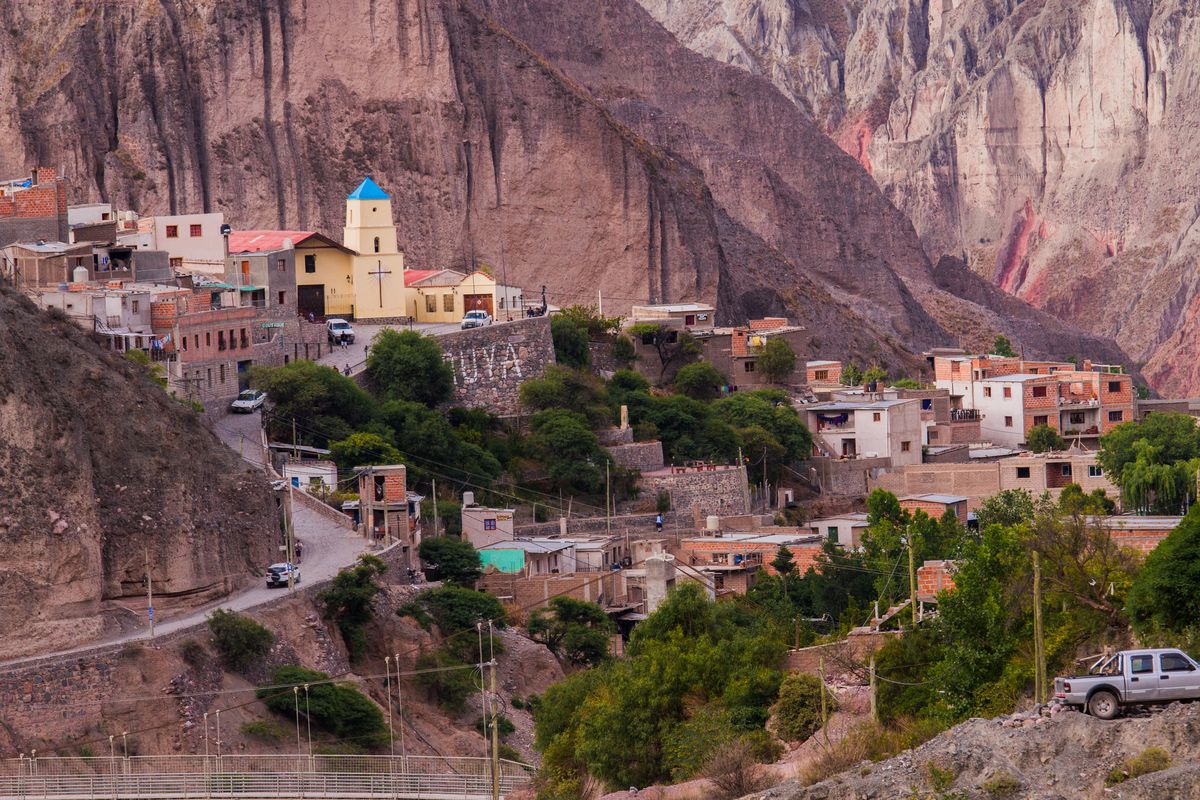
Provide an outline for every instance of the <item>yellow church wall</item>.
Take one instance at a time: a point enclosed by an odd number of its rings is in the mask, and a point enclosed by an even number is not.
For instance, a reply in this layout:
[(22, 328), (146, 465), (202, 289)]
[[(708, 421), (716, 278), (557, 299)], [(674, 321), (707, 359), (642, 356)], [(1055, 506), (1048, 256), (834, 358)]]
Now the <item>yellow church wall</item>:
[[(355, 315), (357, 319), (366, 320), (384, 318), (394, 318), (408, 315), (404, 279), (404, 257), (402, 253), (376, 254), (359, 255), (353, 258), (353, 276), (355, 291)], [(380, 268), (389, 273), (382, 276), (374, 275)], [(382, 305), (379, 301), (382, 287)]]
[[(349, 254), (326, 245), (306, 246), (297, 246), (295, 258), (297, 281), (297, 286), (324, 285), (325, 313), (326, 317), (339, 316), (353, 316), (355, 311), (355, 293), (352, 278), (352, 269), (353, 257)], [(315, 271), (311, 273), (307, 272), (307, 254), (315, 257), (314, 263)]]
[[(456, 286), (425, 287), (421, 288), (413, 287), (409, 289), (410, 294), (409, 313), (416, 321), (426, 323), (459, 323), (466, 313), (464, 297), (468, 295), (482, 294), (492, 296), (492, 316), (496, 313), (496, 281), (480, 271), (466, 277)], [(428, 298), (433, 298), (436, 310), (429, 310)], [(447, 306), (446, 297), (451, 299)]]

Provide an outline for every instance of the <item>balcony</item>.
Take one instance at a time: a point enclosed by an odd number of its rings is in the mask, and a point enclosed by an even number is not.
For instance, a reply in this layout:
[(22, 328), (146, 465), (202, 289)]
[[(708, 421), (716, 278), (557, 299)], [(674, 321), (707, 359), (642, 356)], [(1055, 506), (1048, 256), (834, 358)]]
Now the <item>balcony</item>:
[(1086, 409), (1099, 407), (1099, 400), (1090, 397), (1082, 396), (1073, 396), (1069, 395), (1058, 398), (1058, 406), (1062, 409), (1081, 408)]

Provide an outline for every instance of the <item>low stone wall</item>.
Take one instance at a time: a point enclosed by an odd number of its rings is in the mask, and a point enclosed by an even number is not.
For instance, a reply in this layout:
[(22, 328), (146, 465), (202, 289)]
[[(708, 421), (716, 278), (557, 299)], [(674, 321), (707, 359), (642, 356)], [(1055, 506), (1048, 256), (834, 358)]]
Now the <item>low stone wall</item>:
[(487, 409), (502, 416), (515, 416), (518, 411), (518, 390), (524, 381), (541, 376), (547, 366), (555, 363), (555, 358), (549, 317), (538, 317), (514, 322), (451, 332), (438, 337), (445, 359), (452, 367), (454, 374), (454, 396), (450, 404)]
[(326, 504), (320, 500), (299, 489), (294, 489), (290, 494), (294, 502), (318, 514), (342, 528), (349, 531), (355, 531), (355, 526), (352, 518)]
[(649, 472), (661, 470), (664, 466), (664, 458), (662, 445), (661, 441), (652, 441), (610, 446), (606, 448), (617, 464), (628, 469), (636, 469), (642, 472)]
[(723, 467), (714, 470), (694, 469), (683, 472), (664, 471), (643, 475), (641, 481), (642, 495), (653, 496), (664, 490), (671, 496), (671, 508), (678, 514), (689, 516), (694, 520), (710, 515), (738, 515), (750, 513), (749, 487), (745, 467)]

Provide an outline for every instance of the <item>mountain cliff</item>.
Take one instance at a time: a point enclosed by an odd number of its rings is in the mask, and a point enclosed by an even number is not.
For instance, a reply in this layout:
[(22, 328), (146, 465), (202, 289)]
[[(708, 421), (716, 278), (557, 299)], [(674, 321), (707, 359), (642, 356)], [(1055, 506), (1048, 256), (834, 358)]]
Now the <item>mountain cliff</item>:
[(1195, 199), (1200, 173), (1189, 163), (1199, 147), (1191, 88), (1197, 81), (1196, 43), (1200, 20), (1195, 4), (1178, 0), (835, 0), (714, 0), (704, 3), (641, 0), (664, 24), (697, 50), (774, 80), (872, 174), (884, 192), (912, 221), (931, 260), (956, 258), (990, 283), (1066, 321), (1115, 340), (1134, 358), (1145, 363), (1146, 375), (1157, 388), (1173, 394), (1200, 390), (1195, 327), (1200, 295), (1194, 267), (1200, 245), (1192, 230), (1200, 211)]
[(145, 615), (145, 573), (150, 572), (158, 606), (185, 607), (226, 595), (272, 559), (277, 536), (270, 487), (200, 425), (194, 411), (168, 396), (128, 361), (101, 348), (70, 321), (53, 319), (7, 289), (0, 289), (0, 502), (0, 659), (64, 648), (100, 638)]
[(149, 211), (221, 209), (236, 227), (338, 228), (346, 189), (370, 173), (391, 192), (401, 240), (414, 267), (488, 263), (509, 283), (547, 288), (553, 303), (590, 302), (600, 290), (607, 308), (621, 311), (640, 301), (715, 301), (724, 322), (767, 313), (786, 314), (813, 330), (810, 354), (878, 361), (906, 372), (918, 366), (910, 352), (936, 344), (981, 345), (1005, 330), (1035, 352), (1056, 356), (1085, 351), (1121, 361), (1120, 350), (1026, 307), (983, 303), (985, 283), (964, 270), (939, 278), (909, 222), (799, 108), (767, 81), (687, 51), (632, 0), (494, 0), (355, 0), (338, 4), (315, 0), (164, 0), (158, 4), (49, 0), (0, 8), (0, 81), (14, 89), (0, 99), (0, 171), (14, 172), (39, 160), (62, 166), (74, 178), (79, 198), (100, 198)]

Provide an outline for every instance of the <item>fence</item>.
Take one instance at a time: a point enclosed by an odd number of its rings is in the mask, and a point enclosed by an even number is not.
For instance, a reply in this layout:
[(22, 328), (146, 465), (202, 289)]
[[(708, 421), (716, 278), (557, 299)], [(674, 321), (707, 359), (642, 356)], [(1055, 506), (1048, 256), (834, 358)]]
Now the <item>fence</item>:
[[(166, 800), (200, 798), (420, 798), (430, 800), (492, 797), (492, 762), (479, 758), (450, 758), (419, 756), (245, 755), (102, 757), (32, 757), (0, 761), (0, 798), (54, 798), (58, 800)], [(502, 796), (529, 785), (534, 772), (530, 766), (501, 759), (498, 774)]]

